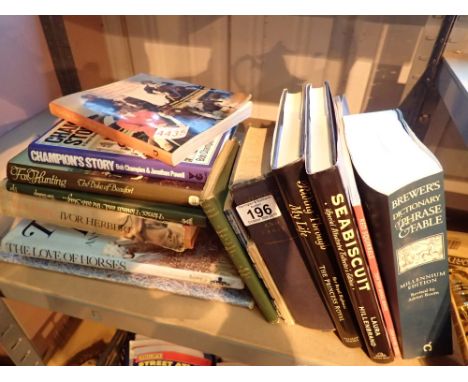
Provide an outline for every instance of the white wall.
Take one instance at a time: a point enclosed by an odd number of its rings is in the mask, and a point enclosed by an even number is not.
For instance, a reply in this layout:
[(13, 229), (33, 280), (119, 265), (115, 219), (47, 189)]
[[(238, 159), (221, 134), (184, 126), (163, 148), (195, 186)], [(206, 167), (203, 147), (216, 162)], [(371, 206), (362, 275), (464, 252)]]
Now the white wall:
[[(255, 116), (271, 119), (275, 118), (280, 95), (283, 88), (298, 90), (305, 80), (319, 86), (325, 80), (329, 81), (335, 93), (347, 95), (352, 112), (396, 107), (404, 95), (424, 70), (442, 19), (428, 16), (106, 16), (102, 18), (111, 68), (111, 78), (122, 78), (137, 72), (147, 72), (164, 77), (181, 79), (216, 87), (245, 91), (253, 95)], [(80, 56), (80, 47), (72, 44), (75, 60)]]
[(26, 119), (47, 108), (49, 101), (56, 97), (60, 96), (60, 91), (38, 16), (0, 16), (0, 136)]

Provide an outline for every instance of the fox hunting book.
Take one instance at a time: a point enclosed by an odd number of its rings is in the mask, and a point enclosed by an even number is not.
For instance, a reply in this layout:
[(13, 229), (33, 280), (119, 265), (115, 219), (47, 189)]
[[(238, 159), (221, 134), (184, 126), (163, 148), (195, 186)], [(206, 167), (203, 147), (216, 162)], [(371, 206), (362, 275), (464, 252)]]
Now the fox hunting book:
[(74, 205), (96, 208), (106, 211), (120, 212), (131, 215), (147, 219), (153, 219), (162, 222), (171, 222), (202, 227), (207, 227), (207, 219), (203, 212), (200, 208), (186, 206), (182, 206), (144, 201), (139, 201), (100, 194), (88, 193), (57, 188), (45, 187), (21, 183), (16, 183), (8, 180), (5, 185), (9, 191), (33, 196), (50, 200), (54, 200)]
[(329, 84), (325, 82), (325, 86), (314, 88), (310, 84), (306, 86), (308, 101), (306, 119), (305, 166), (311, 188), (318, 204), (318, 208), (336, 256), (353, 308), (355, 316), (365, 347), (370, 358), (376, 362), (386, 363), (394, 360), (394, 355), (367, 260), (351, 204), (342, 179), (342, 172), (340, 144), (337, 129), (336, 113)]
[(63, 263), (9, 253), (0, 252), (0, 261), (4, 262), (57, 273), (62, 273), (70, 276), (68, 281), (73, 283), (73, 276), (80, 277), (127, 285), (152, 290), (158, 290), (170, 293), (202, 299), (222, 302), (251, 309), (254, 307), (254, 302), (249, 292), (245, 288), (241, 290), (223, 287), (216, 284), (204, 284), (149, 275), (85, 266), (80, 265), (73, 263)]
[(204, 184), (174, 180), (127, 175), (101, 171), (89, 170), (81, 168), (31, 162), (26, 149), (8, 161), (7, 166), (7, 178), (13, 182), (39, 186), (45, 186), (65, 190), (113, 196), (128, 199), (190, 206), (197, 206)]
[(318, 289), (332, 319), (340, 339), (347, 347), (360, 347), (360, 342), (350, 301), (332, 249), (319, 213), (317, 203), (310, 188), (304, 166), (304, 140), (305, 126), (301, 111), (307, 106), (307, 101), (302, 92), (294, 93), (289, 92), (285, 89), (282, 95), (280, 103), (280, 110), (274, 133), (272, 152), (270, 158), (273, 177), (282, 196), (287, 213), (285, 217), (295, 235), (299, 249), (311, 276), (315, 278)]
[(344, 121), (346, 141), (353, 164), (370, 231), (396, 330), (403, 358), (452, 354), (452, 339), (450, 309), (450, 299), (443, 168), (433, 154), (418, 140), (398, 110), (386, 110), (377, 112), (344, 116)]
[(97, 268), (149, 275), (204, 284), (210, 284), (237, 289), (244, 289), (244, 284), (228, 257), (218, 238), (207, 230), (202, 233), (202, 239), (197, 244), (196, 248), (182, 255), (170, 250), (166, 250), (157, 245), (147, 242), (141, 242), (123, 238), (119, 239), (79, 230), (66, 229), (32, 220), (23, 219), (9, 231), (1, 241), (1, 248), (3, 252), (52, 261), (75, 264)]
[(0, 184), (0, 215), (42, 221), (46, 223), (66, 228), (72, 228), (118, 238), (123, 237), (143, 242), (153, 243), (181, 253), (187, 249), (193, 248), (199, 231), (197, 226), (144, 218), (123, 212), (103, 210), (88, 206), (84, 206), (46, 198), (39, 198), (35, 196), (18, 193), (14, 185), (7, 189), (4, 180)]
[(212, 141), (200, 147), (192, 154), (175, 167), (169, 165), (157, 159), (152, 159), (129, 147), (120, 145), (115, 141), (106, 138), (86, 128), (76, 125), (64, 120), (59, 120), (54, 123), (51, 129), (31, 143), (28, 148), (29, 157), (34, 162), (76, 167), (85, 169), (132, 175), (140, 175), (148, 177), (182, 180), (189, 182), (204, 183), (222, 146), (229, 136), (229, 132), (219, 135)]
[(177, 165), (203, 145), (207, 144), (220, 135), (250, 116), (252, 106), (249, 95), (210, 88), (181, 81), (157, 77), (146, 74), (139, 74), (132, 77), (100, 87), (64, 96), (52, 101), (49, 106), (51, 113), (58, 117), (91, 130), (122, 145), (130, 147), (149, 157), (157, 159), (172, 166)]

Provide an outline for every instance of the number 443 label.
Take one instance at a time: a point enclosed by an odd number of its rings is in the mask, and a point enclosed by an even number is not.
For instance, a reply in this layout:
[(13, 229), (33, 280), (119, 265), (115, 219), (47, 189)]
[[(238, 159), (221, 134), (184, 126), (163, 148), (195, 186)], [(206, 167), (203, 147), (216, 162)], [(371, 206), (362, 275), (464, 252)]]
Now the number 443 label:
[(273, 219), (277, 217), (281, 216), (281, 212), (273, 196), (271, 195), (267, 195), (260, 198), (243, 204), (236, 207), (236, 209), (245, 227), (255, 224)]

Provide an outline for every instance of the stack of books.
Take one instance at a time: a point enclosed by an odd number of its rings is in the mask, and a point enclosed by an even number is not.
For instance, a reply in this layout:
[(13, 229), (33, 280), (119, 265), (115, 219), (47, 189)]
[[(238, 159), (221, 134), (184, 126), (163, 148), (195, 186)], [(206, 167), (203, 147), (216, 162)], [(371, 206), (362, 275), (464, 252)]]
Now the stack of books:
[(250, 115), (251, 105), (248, 95), (207, 88), (202, 86), (140, 74), (131, 78), (94, 89), (62, 97), (50, 103), (50, 111), (56, 118), (47, 132), (30, 143), (27, 149), (9, 160), (7, 167), (7, 179), (2, 182), (0, 190), (0, 214), (18, 218), (9, 233), (3, 238), (1, 259), (57, 271), (153, 288), (252, 307), (252, 298), (219, 239), (212, 231), (201, 205), (209, 197), (208, 190), (228, 168), (233, 145), (229, 142), (235, 126)]
[(139, 75), (110, 85), (63, 97), (50, 103), (50, 112), (59, 118), (47, 133), (31, 142), (27, 150), (8, 161), (7, 177), (0, 190), (0, 214), (22, 218), (3, 239), (0, 259), (63, 272), (167, 290), (176, 293), (252, 306), (252, 298), (269, 323), (283, 322), (325, 331), (334, 331), (347, 347), (362, 347), (375, 362), (391, 362), (396, 356), (405, 358), (449, 354), (452, 350), (446, 224), (442, 166), (413, 133), (397, 110), (349, 115), (345, 97), (334, 97), (327, 82), (319, 88), (306, 83), (300, 93), (282, 92), (276, 123), (250, 119), (251, 105), (249, 96), (146, 75)]

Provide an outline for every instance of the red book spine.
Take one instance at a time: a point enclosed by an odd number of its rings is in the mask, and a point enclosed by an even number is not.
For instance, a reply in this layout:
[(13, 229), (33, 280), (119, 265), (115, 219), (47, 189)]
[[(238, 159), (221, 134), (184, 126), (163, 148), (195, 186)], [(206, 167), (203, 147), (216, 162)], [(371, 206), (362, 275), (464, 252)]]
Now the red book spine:
[(394, 326), (381, 277), (370, 236), (363, 210), (362, 205), (352, 205), (362, 242), (371, 274), (379, 301), (381, 310), (390, 341), (396, 358), (401, 358), (401, 354)]

